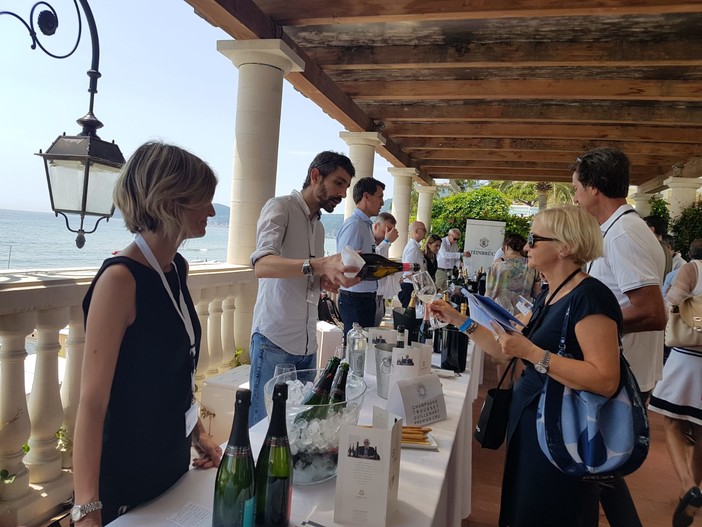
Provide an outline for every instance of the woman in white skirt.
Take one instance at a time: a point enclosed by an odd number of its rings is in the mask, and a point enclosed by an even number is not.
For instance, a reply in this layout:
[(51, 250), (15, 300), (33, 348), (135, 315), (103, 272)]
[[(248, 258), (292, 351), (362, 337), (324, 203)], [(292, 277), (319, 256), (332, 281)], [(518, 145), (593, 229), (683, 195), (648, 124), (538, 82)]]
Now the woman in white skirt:
[[(680, 348), (674, 347), (664, 367), (662, 380), (657, 383), (650, 400), (649, 409), (664, 415), (664, 425), (666, 446), (673, 465), (681, 484), (680, 500), (673, 517), (673, 527), (686, 527), (692, 524), (694, 515), (697, 509), (702, 506), (702, 491), (699, 487), (702, 482), (702, 348)], [(678, 305), (688, 298), (702, 295), (702, 239), (697, 239), (692, 242), (689, 254), (693, 261), (681, 266), (675, 277), (672, 286), (666, 295), (666, 300), (673, 306)]]

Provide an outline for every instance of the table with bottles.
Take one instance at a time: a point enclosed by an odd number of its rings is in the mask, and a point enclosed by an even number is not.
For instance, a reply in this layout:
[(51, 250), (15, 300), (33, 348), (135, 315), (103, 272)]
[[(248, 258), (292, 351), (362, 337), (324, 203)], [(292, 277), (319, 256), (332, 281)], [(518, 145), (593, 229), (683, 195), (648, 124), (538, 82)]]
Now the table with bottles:
[[(398, 506), (388, 525), (408, 527), (460, 527), (462, 519), (469, 516), (471, 508), (472, 446), (472, 402), (477, 394), (478, 368), (481, 352), (470, 343), (466, 371), (458, 377), (441, 379), (446, 402), (448, 416), (446, 420), (431, 424), (432, 435), (438, 445), (438, 451), (402, 448), (401, 458)], [(111, 523), (111, 527), (174, 527), (180, 525), (203, 527), (211, 525), (208, 519), (183, 521), (190, 503), (197, 512), (212, 511), (214, 484), (216, 470), (203, 470), (191, 469), (171, 489), (153, 501), (136, 508)], [(340, 525), (333, 522), (336, 478), (313, 485), (294, 485), (293, 490), (292, 518), (291, 525), (296, 526), (309, 519), (327, 527)], [(359, 424), (370, 424), (373, 405), (385, 406), (386, 401), (377, 396), (375, 377), (366, 373), (364, 379), (368, 385)], [(255, 459), (263, 442), (269, 423), (265, 418), (249, 431)]]

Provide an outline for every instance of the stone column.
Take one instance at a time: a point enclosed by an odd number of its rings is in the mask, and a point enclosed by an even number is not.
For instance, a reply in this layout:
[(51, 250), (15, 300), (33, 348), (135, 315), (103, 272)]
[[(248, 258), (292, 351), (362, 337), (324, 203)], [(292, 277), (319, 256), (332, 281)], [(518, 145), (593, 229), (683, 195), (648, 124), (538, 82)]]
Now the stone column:
[(238, 284), (229, 285), (229, 291), (222, 304), (222, 343), (223, 351), (222, 366), (226, 369), (231, 368), (235, 363), (237, 344), (235, 336), (235, 327), (234, 323), (236, 306), (235, 301), (235, 296), (239, 289)]
[(629, 197), (634, 201), (634, 206), (638, 215), (643, 218), (651, 214), (651, 207), (650, 200), (653, 194), (637, 192)]
[(82, 306), (70, 306), (69, 317), (69, 333), (65, 344), (66, 352), (66, 362), (63, 379), (60, 390), (60, 396), (63, 409), (63, 438), (65, 451), (62, 452), (62, 462), (63, 468), (72, 468), (72, 449), (80, 390), (82, 371), (82, 367), (85, 345), (84, 316)]
[(695, 203), (697, 190), (702, 186), (702, 184), (698, 178), (676, 177), (672, 177), (665, 180), (664, 183), (670, 190), (669, 202), (670, 208), (670, 214), (671, 218), (677, 218), (685, 208), (689, 207)]
[(391, 245), (389, 254), (390, 258), (400, 259), (408, 238), (409, 215), (410, 209), (410, 197), (413, 178), (418, 176), (419, 172), (416, 168), (402, 168), (390, 167), (388, 170), (394, 179), (394, 187), (392, 209), (392, 213), (397, 221), (397, 228), (399, 235), (397, 241)]
[[(265, 202), (275, 194), (283, 78), (289, 71), (304, 71), (304, 61), (280, 39), (265, 40), (226, 40), (217, 42), (217, 49), (231, 60), (239, 70), (235, 132), (234, 161), (227, 261), (233, 264), (248, 265), (250, 254), (255, 250), (256, 223)], [(237, 303), (236, 325), (250, 328), (257, 291), (257, 283), (242, 288), (242, 294)], [(248, 350), (249, 342), (239, 342)]]
[(436, 190), (436, 186), (426, 186), (418, 185), (417, 188), (419, 195), (417, 215), (417, 220), (422, 221), (425, 225), (427, 229), (427, 233), (431, 232), (432, 207), (433, 199)]
[(349, 157), (353, 164), (355, 169), (355, 175), (348, 190), (345, 202), (344, 217), (348, 218), (353, 212), (355, 205), (353, 198), (353, 189), (358, 179), (365, 177), (372, 177), (376, 150), (377, 146), (384, 145), (386, 141), (382, 134), (375, 132), (341, 132), (339, 137), (349, 145)]

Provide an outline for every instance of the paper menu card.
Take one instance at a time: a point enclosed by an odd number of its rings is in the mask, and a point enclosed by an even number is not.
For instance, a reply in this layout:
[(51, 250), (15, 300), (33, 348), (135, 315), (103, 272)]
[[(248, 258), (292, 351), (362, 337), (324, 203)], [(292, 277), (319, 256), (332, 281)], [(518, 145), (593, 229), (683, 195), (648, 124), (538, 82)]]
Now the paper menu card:
[(397, 508), (402, 430), (402, 419), (378, 407), (373, 407), (373, 427), (342, 425), (339, 438), (339, 457), (335, 495), (334, 521), (338, 523), (377, 526), (385, 526)]
[(493, 321), (499, 323), (506, 331), (518, 331), (518, 328), (525, 325), (492, 299), (487, 297), (470, 293), (464, 294), (468, 298), (470, 317), (474, 321), (492, 331), (493, 331), (491, 323)]
[(400, 380), (391, 387), (386, 409), (390, 412), (403, 416), (405, 424), (409, 426), (420, 426), (443, 420), (447, 418), (446, 404), (440, 380), (434, 373), (413, 378)]

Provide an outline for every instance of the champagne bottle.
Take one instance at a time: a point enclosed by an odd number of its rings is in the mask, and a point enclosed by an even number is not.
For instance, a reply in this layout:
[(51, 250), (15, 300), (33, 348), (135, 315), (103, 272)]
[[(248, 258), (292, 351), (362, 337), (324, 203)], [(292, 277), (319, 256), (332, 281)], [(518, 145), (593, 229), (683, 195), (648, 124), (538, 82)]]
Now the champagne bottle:
[(429, 310), (425, 305), (424, 313), (424, 317), (421, 324), (419, 328), (418, 337), (418, 342), (428, 344), (433, 344), (433, 333), (429, 319)]
[(419, 264), (396, 262), (388, 259), (378, 254), (372, 253), (364, 253), (360, 255), (366, 263), (359, 272), (357, 276), (364, 280), (370, 281), (374, 280), (378, 280), (392, 274), (399, 272), (418, 272), (420, 268)]
[(417, 318), (416, 313), (416, 299), (417, 299), (415, 290), (413, 291), (409, 302), (407, 308), (403, 311), (403, 316), (413, 320)]
[[(330, 401), (332, 404), (341, 403), (346, 401), (346, 385), (350, 367), (349, 363), (345, 362), (340, 364), (335, 374), (331, 388), (331, 397)], [(345, 406), (345, 404), (338, 404), (338, 410)]]
[(273, 393), (273, 408), (269, 427), (256, 464), (255, 474), (256, 490), (255, 525), (259, 527), (287, 527), (290, 522), (292, 495), (293, 466), (287, 431), (286, 418), (286, 406), (288, 387), (284, 382), (275, 385)]
[(309, 421), (315, 418), (320, 419), (324, 419), (328, 412), (328, 404), (330, 401), (332, 384), (337, 370), (340, 363), (340, 358), (335, 356), (330, 358), (325, 369), (316, 381), (311, 391), (303, 398), (302, 405), (314, 405), (313, 407), (298, 414), (295, 418), (295, 423), (304, 420)]
[(212, 527), (253, 527), (255, 510), (254, 463), (249, 437), (248, 424), (248, 418), (251, 396), (250, 389), (239, 389), (236, 393), (234, 418), (229, 440), (218, 469), (215, 482), (214, 499), (212, 518)]
[(405, 327), (402, 325), (398, 325), (397, 328), (397, 339), (395, 347), (400, 348), (404, 348), (405, 346)]

